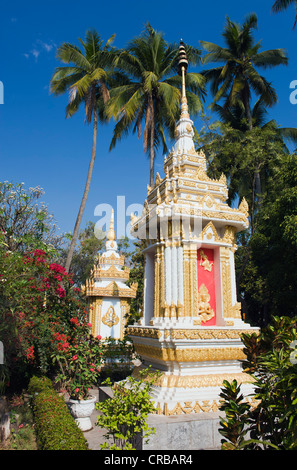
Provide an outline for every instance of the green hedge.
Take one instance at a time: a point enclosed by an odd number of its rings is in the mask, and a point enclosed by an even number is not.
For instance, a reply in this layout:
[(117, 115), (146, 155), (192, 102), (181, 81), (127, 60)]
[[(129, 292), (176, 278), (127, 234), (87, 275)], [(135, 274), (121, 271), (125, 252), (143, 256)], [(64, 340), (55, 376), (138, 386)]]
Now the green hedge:
[(44, 378), (39, 379), (35, 377), (31, 379), (28, 390), (32, 397), (33, 409), (37, 438), (37, 443), (40, 450), (88, 450), (88, 445), (83, 433), (78, 427), (67, 406), (64, 400), (54, 389), (51, 382)]
[(53, 389), (53, 385), (52, 382), (49, 378), (45, 377), (39, 377), (33, 376), (30, 380), (28, 388), (28, 392), (30, 395), (34, 395), (48, 389)]

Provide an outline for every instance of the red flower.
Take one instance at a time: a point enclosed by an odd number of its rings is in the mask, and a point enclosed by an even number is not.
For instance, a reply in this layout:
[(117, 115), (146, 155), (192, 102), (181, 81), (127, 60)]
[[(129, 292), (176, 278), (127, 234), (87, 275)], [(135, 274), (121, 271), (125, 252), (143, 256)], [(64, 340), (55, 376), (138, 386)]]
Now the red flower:
[(64, 298), (66, 295), (65, 290), (59, 285), (56, 291), (60, 298)]
[(27, 359), (31, 361), (32, 363), (34, 359), (34, 349), (32, 345), (27, 351)]
[(79, 356), (75, 355), (71, 358), (74, 360), (76, 360), (78, 357)]

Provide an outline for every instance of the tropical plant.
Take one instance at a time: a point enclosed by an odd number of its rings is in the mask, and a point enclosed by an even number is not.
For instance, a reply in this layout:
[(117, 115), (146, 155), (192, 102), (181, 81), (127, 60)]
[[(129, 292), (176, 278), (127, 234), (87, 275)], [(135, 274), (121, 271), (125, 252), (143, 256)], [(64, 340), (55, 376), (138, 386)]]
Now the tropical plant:
[[(276, 139), (278, 134), (279, 138), (284, 140), (285, 143), (294, 143), (296, 146), (297, 140), (297, 128), (288, 127), (284, 128), (278, 126), (277, 122), (273, 119), (267, 121), (266, 118), (268, 111), (261, 97), (255, 102), (255, 103), (251, 110), (252, 124), (253, 128), (258, 127), (265, 129), (269, 128), (275, 131)], [(242, 102), (237, 102), (233, 107), (229, 106), (222, 106), (215, 104), (213, 108), (218, 114), (222, 122), (229, 125), (234, 129), (244, 132), (249, 130), (249, 125), (245, 116), (245, 110)]]
[(221, 417), (220, 421), (221, 427), (219, 430), (220, 434), (225, 437), (221, 440), (222, 446), (222, 450), (240, 450), (246, 446), (246, 442), (245, 437), (248, 431), (246, 424), (246, 414), (250, 409), (250, 405), (244, 401), (242, 394), (236, 380), (233, 380), (230, 384), (226, 379), (223, 383), (223, 387), (220, 395), (222, 402), (220, 410), (225, 412), (225, 417)]
[(234, 129), (229, 123), (218, 122), (210, 125), (208, 129), (202, 130), (198, 142), (204, 150), (208, 161), (208, 175), (218, 179), (223, 172), (228, 180), (229, 199), (233, 204), (237, 199), (242, 200), (243, 196), (247, 201), (249, 206), (250, 222), (250, 235), (255, 231), (255, 218), (261, 202), (265, 190), (276, 169), (280, 163), (281, 158), (285, 151), (285, 144), (274, 126), (270, 125), (259, 127), (254, 127), (250, 130), (244, 127), (244, 121), (240, 126), (240, 122)]
[(96, 31), (91, 30), (86, 32), (86, 36), (85, 41), (79, 39), (83, 49), (69, 43), (65, 43), (60, 46), (57, 51), (57, 56), (62, 62), (70, 65), (56, 68), (50, 83), (50, 90), (55, 95), (59, 95), (69, 91), (70, 98), (66, 110), (66, 117), (72, 117), (78, 110), (81, 104), (84, 104), (85, 112), (85, 122), (90, 123), (93, 121), (93, 134), (92, 151), (85, 188), (76, 221), (68, 254), (65, 265), (66, 270), (68, 273), (73, 255), (89, 191), (96, 154), (97, 138), (97, 130), (98, 116), (101, 121), (106, 121), (106, 116), (104, 113), (104, 106), (109, 98), (109, 93), (108, 84), (112, 74), (112, 66), (114, 49), (111, 49), (111, 44), (114, 40), (115, 34), (103, 45), (103, 41)]
[(248, 308), (245, 310), (251, 320), (258, 324), (267, 323), (271, 315), (282, 315), (297, 316), (297, 295), (296, 290), (297, 274), (295, 268), (297, 260), (297, 238), (296, 234), (297, 206), (297, 171), (296, 154), (283, 154), (280, 159), (276, 169), (274, 170), (266, 189), (262, 206), (256, 217), (256, 230), (249, 242), (248, 246), (239, 246), (236, 255), (236, 265), (239, 273), (247, 258), (247, 263), (240, 284), (240, 297), (244, 299)]
[(206, 78), (211, 84), (211, 90), (214, 96), (213, 104), (216, 104), (219, 100), (224, 99), (224, 107), (232, 107), (239, 103), (243, 106), (245, 116), (247, 120), (249, 128), (253, 127), (251, 108), (252, 91), (259, 96), (264, 104), (269, 107), (276, 103), (277, 99), (276, 91), (266, 79), (258, 73), (257, 68), (267, 68), (279, 65), (288, 65), (288, 60), (287, 55), (284, 49), (275, 49), (260, 52), (261, 45), (260, 41), (256, 43), (252, 33), (257, 27), (257, 16), (251, 13), (241, 25), (233, 22), (227, 17), (226, 24), (222, 35), (225, 41), (226, 47), (222, 47), (216, 44), (205, 41), (199, 41), (207, 53), (202, 60), (203, 64), (213, 63), (222, 63), (222, 65), (202, 72)]
[(273, 5), (272, 8), (272, 12), (274, 13), (278, 13), (288, 8), (292, 5), (294, 5), (295, 11), (295, 19), (293, 27), (293, 29), (295, 28), (297, 21), (297, 1), (295, 0), (276, 0)]
[[(107, 441), (112, 440), (112, 445), (108, 442), (101, 445), (102, 450), (135, 450), (137, 446), (137, 440), (142, 434), (142, 438), (147, 440), (151, 434), (155, 432), (155, 429), (150, 427), (147, 422), (148, 415), (155, 412), (155, 406), (150, 396), (153, 384), (160, 374), (151, 372), (150, 367), (141, 371), (138, 379), (130, 376), (125, 380), (117, 383), (113, 388), (114, 396), (96, 404), (96, 409), (100, 410), (101, 414), (97, 418), (96, 425), (101, 427), (107, 431), (106, 435)], [(111, 381), (107, 378), (106, 385), (111, 386)]]
[[(109, 117), (113, 116), (117, 119), (110, 147), (111, 150), (121, 137), (128, 134), (133, 125), (133, 133), (137, 131), (139, 137), (141, 133), (141, 125), (144, 121), (143, 142), (144, 151), (148, 152), (150, 160), (150, 186), (154, 185), (154, 165), (156, 150), (159, 146), (163, 145), (163, 153), (167, 153), (166, 132), (173, 137), (179, 112), (181, 77), (177, 75), (178, 69), (178, 58), (179, 50), (177, 45), (168, 44), (165, 40), (162, 33), (155, 31), (148, 23), (140, 36), (133, 39), (128, 45), (127, 49), (120, 53), (115, 63), (116, 67), (127, 75), (127, 81), (111, 91), (111, 98), (108, 103), (107, 112)], [(187, 96), (191, 115), (195, 116), (202, 108), (202, 99), (204, 95), (204, 79), (199, 73), (187, 73)], [(189, 61), (195, 64), (200, 63), (200, 50), (187, 46), (186, 50)]]
[[(296, 339), (296, 317), (291, 319), (287, 317), (274, 317), (269, 325), (261, 331), (259, 335), (253, 335), (243, 334), (242, 339), (245, 346), (244, 351), (248, 357), (243, 364), (245, 371), (252, 375), (254, 382), (254, 392), (255, 406), (245, 403), (240, 388), (235, 380), (231, 384), (226, 381), (222, 390), (221, 396), (224, 400), (220, 409), (226, 413), (226, 417), (221, 419), (220, 433), (225, 437), (222, 441), (222, 449), (231, 450), (245, 449), (250, 450), (297, 450), (297, 399), (296, 395), (297, 377), (297, 365), (291, 359), (292, 355), (293, 343)], [(248, 433), (250, 438), (246, 441), (245, 437)]]

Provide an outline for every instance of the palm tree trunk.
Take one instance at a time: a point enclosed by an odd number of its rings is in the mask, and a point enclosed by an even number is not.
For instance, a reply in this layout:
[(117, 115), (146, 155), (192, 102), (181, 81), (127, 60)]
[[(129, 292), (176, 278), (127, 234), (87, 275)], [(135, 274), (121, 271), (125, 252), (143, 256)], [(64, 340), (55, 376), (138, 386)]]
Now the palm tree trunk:
[(252, 130), (253, 126), (252, 121), (252, 117), (250, 104), (249, 97), (249, 91), (247, 86), (245, 86), (243, 92), (243, 102), (245, 110), (246, 117), (248, 122), (249, 130)]
[(94, 113), (94, 119), (93, 136), (92, 153), (88, 171), (87, 179), (80, 207), (76, 221), (71, 242), (65, 265), (66, 272), (68, 272), (72, 261), (74, 251), (78, 236), (79, 230), (83, 215), (90, 187), (92, 175), (95, 159), (96, 154), (97, 134), (97, 112), (95, 108)]
[(154, 143), (152, 145), (152, 141), (154, 142), (154, 131), (155, 130), (151, 129), (151, 135), (150, 154), (150, 186), (153, 187), (154, 185), (154, 162), (155, 156), (154, 147)]
[[(247, 87), (245, 87), (243, 91), (243, 101), (245, 109), (246, 117), (248, 121), (249, 130), (251, 131), (253, 128), (251, 109), (250, 105), (249, 96), (249, 92)], [(262, 190), (261, 187), (261, 181), (260, 170), (258, 166), (255, 170), (255, 182), (254, 189), (255, 195), (258, 199), (260, 203)]]
[(154, 164), (155, 157), (154, 136), (155, 127), (154, 110), (154, 106), (153, 99), (151, 96), (149, 101), (150, 111), (150, 186), (153, 187), (155, 178), (154, 177)]

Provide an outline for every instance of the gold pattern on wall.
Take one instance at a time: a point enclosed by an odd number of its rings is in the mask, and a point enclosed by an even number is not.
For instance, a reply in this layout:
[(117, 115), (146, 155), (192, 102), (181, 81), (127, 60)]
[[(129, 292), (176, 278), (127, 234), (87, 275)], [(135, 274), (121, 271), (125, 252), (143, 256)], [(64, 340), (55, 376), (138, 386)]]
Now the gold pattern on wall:
[(102, 323), (111, 328), (113, 326), (118, 324), (119, 320), (119, 318), (116, 313), (113, 306), (111, 305), (105, 314), (102, 318)]
[[(203, 375), (192, 375), (178, 376), (172, 374), (168, 375), (164, 373), (159, 376), (154, 382), (154, 386), (158, 387), (175, 388), (182, 388), (219, 387), (223, 387), (223, 381), (226, 380), (230, 382), (230, 383), (234, 380), (236, 380), (238, 384), (251, 383), (255, 382), (252, 376), (243, 372), (238, 373), (213, 374)], [(140, 378), (140, 372), (144, 370), (144, 365), (139, 367), (135, 367), (133, 370), (132, 376), (136, 378)], [(148, 377), (142, 375), (143, 380), (146, 381), (146, 380), (150, 381), (151, 379), (148, 375)]]
[(198, 288), (197, 267), (197, 249), (196, 245), (190, 245), (190, 277), (191, 285), (190, 283), (191, 288), (190, 292), (191, 304), (191, 316), (193, 317), (198, 315)]
[(99, 335), (100, 333), (101, 313), (103, 300), (99, 298), (95, 299), (96, 298), (92, 298), (90, 303), (89, 318), (89, 324), (90, 322), (92, 326), (91, 329), (91, 334), (95, 337)]
[(208, 257), (204, 252), (203, 250), (200, 250), (200, 266), (203, 266), (204, 270), (211, 272), (214, 264), (213, 262), (209, 262)]
[(122, 340), (124, 336), (124, 332), (126, 324), (127, 319), (127, 315), (130, 309), (130, 305), (128, 301), (126, 300), (121, 299), (120, 301), (121, 315), (121, 322), (120, 335), (120, 339)]
[(162, 361), (189, 362), (218, 361), (241, 360), (245, 359), (246, 357), (243, 351), (243, 347), (203, 348), (188, 348), (180, 349), (156, 347), (144, 344), (134, 342), (136, 352), (142, 356), (150, 357)]
[[(131, 336), (136, 336), (143, 337), (160, 339), (162, 336), (162, 332), (164, 331), (164, 339), (183, 340), (210, 340), (214, 339), (219, 340), (241, 339), (241, 337), (246, 331), (242, 329), (230, 329), (226, 328), (212, 329), (206, 328), (204, 327), (196, 329), (167, 329), (161, 330), (156, 328), (144, 327), (135, 327), (127, 327), (127, 334)], [(249, 329), (249, 334), (259, 334), (259, 331), (255, 329)]]
[(210, 297), (207, 287), (203, 284), (202, 284), (199, 289), (198, 294), (198, 313), (200, 318), (202, 322), (205, 322), (209, 320), (214, 317), (214, 312), (211, 308), (210, 303), (209, 305)]
[[(181, 403), (179, 402), (172, 408), (170, 410), (167, 403), (163, 404), (163, 410), (159, 402), (156, 410), (156, 414), (170, 416), (175, 415), (188, 414), (204, 412), (217, 412), (221, 405), (220, 400), (202, 400), (200, 401), (193, 401), (195, 402), (188, 401)], [(258, 402), (253, 398), (245, 397), (244, 402), (249, 403), (253, 409), (255, 408), (259, 402)]]
[(240, 303), (237, 302), (233, 307), (232, 302), (231, 279), (230, 257), (230, 253), (229, 248), (224, 247), (220, 247), (221, 272), (222, 276), (222, 289), (223, 311), (223, 318), (241, 318), (240, 309)]

